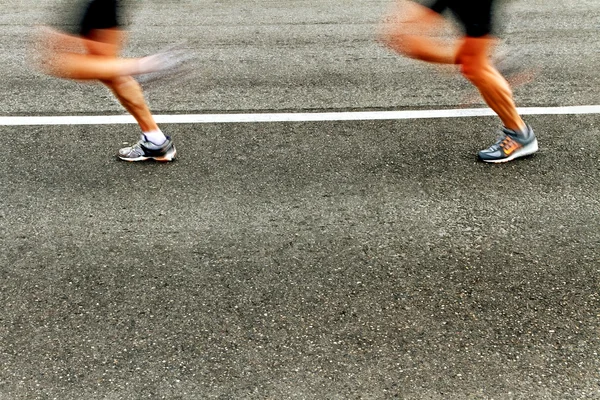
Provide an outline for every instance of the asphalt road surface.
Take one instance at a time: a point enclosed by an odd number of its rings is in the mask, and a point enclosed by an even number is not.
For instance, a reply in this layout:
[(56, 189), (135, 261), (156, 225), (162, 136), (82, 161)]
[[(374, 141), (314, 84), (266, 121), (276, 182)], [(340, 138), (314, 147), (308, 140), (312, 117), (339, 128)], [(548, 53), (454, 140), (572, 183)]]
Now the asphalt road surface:
[[(0, 126), (5, 149), (0, 164), (0, 400), (43, 399), (458, 399), (600, 399), (600, 115), (528, 115), (541, 145), (538, 154), (502, 166), (477, 162), (476, 152), (492, 143), (500, 122), (494, 117), (415, 120), (190, 124), (164, 124), (163, 130), (174, 137), (180, 158), (172, 164), (118, 162), (115, 150), (139, 135), (135, 125)], [(436, 68), (392, 55), (376, 43), (377, 25), (390, 4), (380, 0), (255, 2), (153, 0), (135, 7), (126, 55), (144, 55), (178, 41), (197, 56), (187, 74), (146, 87), (151, 109), (161, 114), (440, 109), (483, 107), (474, 90), (452, 70)], [(514, 0), (503, 9), (500, 30), (507, 49), (538, 74), (535, 80), (514, 89), (518, 106), (600, 105), (600, 2), (593, 0)], [(30, 67), (28, 49), (33, 25), (46, 21), (55, 1), (0, 0), (0, 116), (79, 115), (123, 115), (123, 110), (103, 87), (45, 77)]]

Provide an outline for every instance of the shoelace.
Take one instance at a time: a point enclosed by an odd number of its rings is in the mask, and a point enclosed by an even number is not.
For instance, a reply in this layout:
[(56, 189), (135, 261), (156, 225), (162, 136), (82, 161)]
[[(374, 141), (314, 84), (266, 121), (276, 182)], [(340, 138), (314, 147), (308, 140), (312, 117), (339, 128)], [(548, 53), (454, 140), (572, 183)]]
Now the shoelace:
[(504, 149), (509, 150), (511, 149), (519, 146), (519, 143), (515, 140), (509, 136), (506, 136), (502, 142), (500, 143), (500, 147), (502, 147)]
[(509, 136), (505, 136), (503, 140), (499, 143), (500, 147), (504, 148), (511, 147), (513, 142), (514, 142)]
[(141, 156), (144, 155), (144, 152), (139, 141), (133, 145), (131, 147), (128, 153), (130, 155), (134, 154), (137, 155)]
[(492, 145), (490, 146), (488, 150), (493, 151), (500, 149), (502, 147), (502, 143), (506, 140), (507, 136), (504, 134), (503, 134), (498, 137), (496, 142)]
[(504, 138), (505, 139), (501, 141), (500, 146), (504, 151), (507, 154), (509, 154), (516, 150), (516, 149), (520, 147), (520, 144), (508, 135)]

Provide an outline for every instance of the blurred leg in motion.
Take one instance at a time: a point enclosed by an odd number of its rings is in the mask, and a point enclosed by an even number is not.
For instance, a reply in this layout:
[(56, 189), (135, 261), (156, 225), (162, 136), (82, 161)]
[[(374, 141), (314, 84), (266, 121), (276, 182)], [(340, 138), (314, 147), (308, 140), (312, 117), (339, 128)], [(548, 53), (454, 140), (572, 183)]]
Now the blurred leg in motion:
[[(504, 162), (533, 153), (538, 150), (537, 140), (532, 130), (522, 119), (518, 113), (513, 98), (512, 91), (507, 81), (492, 64), (490, 56), (497, 40), (491, 35), (493, 0), (437, 0), (428, 7), (409, 1), (402, 1), (391, 16), (386, 19), (381, 40), (392, 50), (411, 58), (433, 63), (458, 65), (462, 74), (476, 87), (486, 103), (499, 117), (503, 124), (503, 135), (495, 144), (479, 153), (479, 159), (488, 162)], [(451, 10), (463, 26), (465, 32), (461, 38), (445, 40), (435, 36), (449, 24), (440, 13)]]
[(62, 78), (78, 80), (98, 80), (108, 87), (123, 106), (136, 120), (142, 132), (141, 140), (133, 146), (120, 149), (118, 154), (119, 158), (129, 161), (139, 161), (151, 159), (162, 161), (170, 161), (175, 157), (176, 151), (171, 139), (163, 134), (157, 125), (144, 97), (141, 86), (132, 76), (145, 74), (173, 67), (172, 59), (169, 54), (158, 54), (141, 58), (120, 58), (119, 54), (125, 39), (125, 32), (121, 29), (117, 12), (118, 5), (116, 0), (93, 0), (87, 2), (80, 25), (79, 35), (74, 35), (48, 28), (44, 29), (40, 44), (41, 52), (41, 68), (48, 74)]

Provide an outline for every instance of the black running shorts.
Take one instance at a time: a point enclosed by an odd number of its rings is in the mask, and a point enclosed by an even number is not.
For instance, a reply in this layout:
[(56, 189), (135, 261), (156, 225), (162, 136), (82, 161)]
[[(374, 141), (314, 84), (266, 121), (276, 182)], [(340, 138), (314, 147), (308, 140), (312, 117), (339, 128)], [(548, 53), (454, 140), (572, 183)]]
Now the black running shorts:
[(474, 37), (481, 37), (492, 33), (492, 22), (493, 6), (494, 0), (429, 0), (427, 7), (436, 12), (442, 14), (446, 9), (451, 10), (464, 27), (467, 36)]
[(124, 7), (124, 3), (131, 3), (126, 0), (62, 0), (58, 3), (52, 3), (48, 11), (52, 13), (49, 19), (49, 25), (57, 29), (73, 35), (77, 35), (88, 36), (93, 29), (105, 29), (119, 27), (123, 26), (124, 9), (130, 7)]
[(118, 11), (118, 0), (92, 0), (87, 2), (83, 10), (83, 15), (81, 19), (79, 33), (83, 36), (87, 36), (93, 30), (115, 28), (120, 26)]

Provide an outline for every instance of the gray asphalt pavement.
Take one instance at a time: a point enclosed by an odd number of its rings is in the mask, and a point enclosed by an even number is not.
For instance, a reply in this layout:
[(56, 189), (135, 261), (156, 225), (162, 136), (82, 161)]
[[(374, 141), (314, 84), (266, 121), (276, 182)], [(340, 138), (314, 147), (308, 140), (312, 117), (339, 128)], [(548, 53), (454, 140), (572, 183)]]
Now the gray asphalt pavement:
[[(0, 400), (58, 399), (600, 399), (600, 116), (546, 116), (528, 116), (542, 147), (536, 155), (504, 165), (489, 166), (476, 161), (476, 152), (492, 142), (499, 122), (493, 117), (390, 121), (163, 125), (178, 146), (179, 160), (169, 164), (117, 162), (115, 149), (138, 136), (134, 125), (0, 127), (7, 149), (0, 161)], [(175, 113), (403, 109), (477, 107), (473, 89), (454, 74), (394, 56), (375, 44), (376, 25), (389, 4), (381, 0), (258, 2), (152, 0), (136, 7), (127, 54), (141, 55), (181, 39), (199, 55), (190, 75), (148, 87), (148, 100), (156, 113)], [(593, 1), (514, 1), (505, 8), (502, 29), (507, 45), (540, 71), (535, 81), (514, 89), (519, 106), (598, 105), (600, 3)], [(122, 114), (122, 110), (101, 86), (69, 82), (42, 76), (27, 66), (26, 47), (33, 24), (44, 20), (50, 1), (0, 1), (3, 11), (0, 17), (0, 115), (55, 115)]]

